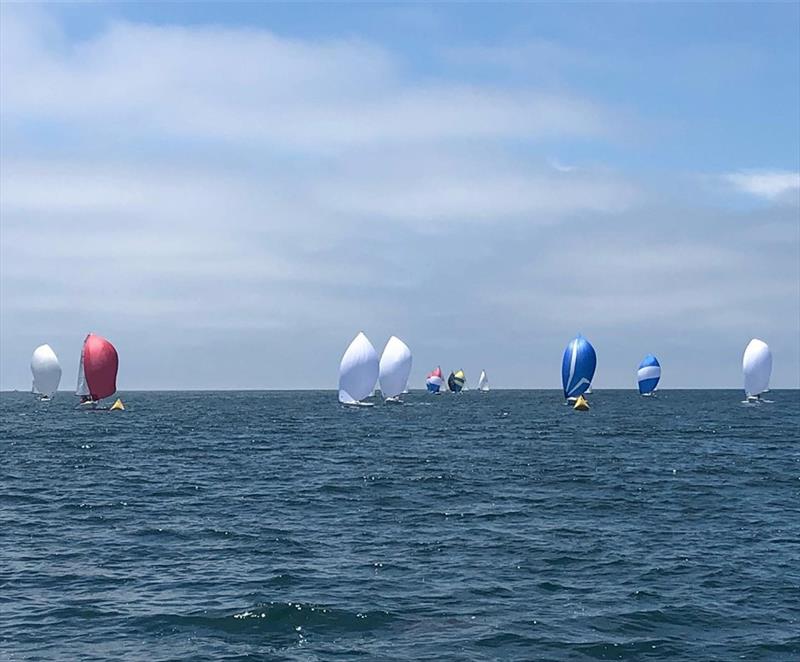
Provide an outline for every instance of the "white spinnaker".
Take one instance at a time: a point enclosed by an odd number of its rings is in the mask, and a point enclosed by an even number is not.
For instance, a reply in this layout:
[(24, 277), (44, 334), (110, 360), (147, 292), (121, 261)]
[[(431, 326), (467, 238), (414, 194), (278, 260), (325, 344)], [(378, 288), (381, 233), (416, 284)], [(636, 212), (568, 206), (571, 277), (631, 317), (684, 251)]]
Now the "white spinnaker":
[(488, 379), (484, 370), (482, 370), (478, 381), (478, 389), (482, 391), (489, 391), (489, 384)]
[(406, 388), (412, 365), (412, 353), (406, 344), (396, 336), (392, 336), (387, 343), (380, 358), (379, 369), (380, 388), (385, 398), (395, 397), (401, 394)]
[(744, 377), (744, 388), (747, 396), (754, 396), (768, 390), (772, 367), (772, 354), (767, 344), (759, 339), (752, 339), (747, 346), (744, 353), (742, 362)]
[(339, 401), (343, 403), (352, 404), (362, 400), (371, 394), (378, 380), (379, 363), (377, 354), (373, 346), (364, 334), (360, 332), (349, 345), (341, 360), (339, 372)]
[(34, 392), (39, 393), (48, 397), (52, 397), (58, 389), (62, 372), (58, 359), (55, 353), (47, 343), (36, 348), (33, 353), (31, 361), (31, 369), (33, 376), (33, 388)]

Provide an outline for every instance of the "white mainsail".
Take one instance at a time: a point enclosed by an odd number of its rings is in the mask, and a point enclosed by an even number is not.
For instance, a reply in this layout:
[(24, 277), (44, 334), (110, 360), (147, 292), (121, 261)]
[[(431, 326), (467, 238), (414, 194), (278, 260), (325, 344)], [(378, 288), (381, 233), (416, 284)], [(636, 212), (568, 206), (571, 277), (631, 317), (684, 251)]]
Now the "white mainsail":
[(412, 354), (407, 345), (397, 337), (392, 336), (387, 343), (380, 358), (379, 369), (380, 390), (385, 398), (394, 398), (405, 392), (412, 365)]
[(484, 370), (482, 370), (478, 382), (478, 391), (489, 391), (490, 389), (488, 379)]
[(36, 348), (33, 353), (31, 361), (31, 369), (33, 376), (33, 391), (49, 398), (53, 396), (57, 390), (60, 380), (62, 374), (62, 370), (57, 357), (53, 350), (47, 343)]
[(772, 354), (767, 344), (759, 339), (752, 339), (747, 346), (744, 353), (742, 363), (744, 378), (744, 389), (747, 397), (756, 396), (768, 390), (772, 367)]
[(346, 404), (356, 404), (370, 395), (375, 387), (378, 378), (379, 364), (377, 354), (373, 346), (364, 334), (360, 332), (349, 345), (341, 360), (339, 372), (339, 401)]
[(90, 394), (84, 371), (84, 352), (82, 348), (77, 381), (76, 391), (76, 395), (81, 396), (89, 396)]

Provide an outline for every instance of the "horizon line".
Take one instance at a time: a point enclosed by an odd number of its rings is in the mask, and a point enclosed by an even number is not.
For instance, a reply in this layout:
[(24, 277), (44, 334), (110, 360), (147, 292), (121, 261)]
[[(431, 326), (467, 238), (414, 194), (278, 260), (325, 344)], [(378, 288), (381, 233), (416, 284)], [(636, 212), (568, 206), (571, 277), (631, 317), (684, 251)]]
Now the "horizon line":
[[(224, 387), (215, 389), (211, 388), (196, 389), (188, 388), (119, 389), (114, 393), (175, 393), (190, 392), (194, 393), (245, 392), (326, 392), (337, 393), (339, 389), (333, 388), (236, 388)], [(673, 391), (743, 391), (743, 387), (676, 387), (659, 389), (658, 392)], [(488, 392), (511, 391), (548, 391), (563, 392), (562, 388), (521, 387), (503, 388), (493, 388)], [(608, 391), (637, 391), (637, 387), (621, 387), (619, 388), (609, 388), (593, 389), (593, 393)], [(785, 391), (800, 391), (800, 386), (771, 388), (768, 392)], [(0, 394), (7, 393), (34, 393), (27, 389), (0, 389)], [(422, 388), (408, 390), (411, 393), (417, 392), (426, 393), (426, 389)], [(72, 390), (59, 390), (54, 393), (75, 394)], [(467, 392), (478, 392), (478, 389), (468, 389)], [(440, 393), (450, 393), (450, 391), (443, 391)]]

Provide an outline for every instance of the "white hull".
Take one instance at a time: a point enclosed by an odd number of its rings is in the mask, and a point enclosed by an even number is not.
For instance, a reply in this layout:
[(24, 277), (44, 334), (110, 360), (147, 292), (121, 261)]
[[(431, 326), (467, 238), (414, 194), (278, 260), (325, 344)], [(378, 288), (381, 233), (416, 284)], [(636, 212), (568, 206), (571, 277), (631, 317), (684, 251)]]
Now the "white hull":
[(757, 405), (766, 404), (771, 404), (775, 401), (763, 399), (759, 396), (748, 396), (741, 404)]

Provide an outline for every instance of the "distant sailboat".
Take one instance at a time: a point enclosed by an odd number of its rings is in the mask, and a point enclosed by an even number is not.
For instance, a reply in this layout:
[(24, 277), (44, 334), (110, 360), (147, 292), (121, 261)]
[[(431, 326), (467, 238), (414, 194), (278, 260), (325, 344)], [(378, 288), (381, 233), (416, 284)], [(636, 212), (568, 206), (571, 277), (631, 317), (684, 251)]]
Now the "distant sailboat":
[(444, 384), (444, 381), (440, 367), (438, 367), (426, 376), (426, 388), (429, 393), (438, 394)]
[(451, 373), (448, 378), (448, 386), (451, 391), (457, 393), (461, 392), (464, 388), (466, 380), (463, 370), (459, 370)]
[(339, 375), (339, 401), (344, 404), (353, 405), (370, 406), (371, 403), (361, 402), (372, 393), (378, 379), (379, 363), (377, 354), (373, 346), (364, 334), (360, 332), (349, 345), (340, 362)]
[(580, 334), (569, 343), (564, 352), (562, 360), (562, 385), (565, 398), (569, 401), (574, 401), (590, 388), (596, 368), (596, 352), (588, 340)]
[(62, 370), (57, 357), (55, 353), (47, 343), (36, 348), (33, 353), (30, 365), (33, 377), (32, 390), (35, 393), (40, 395), (42, 400), (48, 400), (52, 398), (57, 391), (60, 380), (62, 374)]
[(747, 346), (744, 353), (742, 362), (744, 378), (744, 389), (748, 401), (759, 401), (761, 394), (769, 390), (769, 384), (772, 368), (772, 354), (767, 344), (759, 339), (752, 339)]
[(81, 396), (81, 404), (95, 404), (102, 399), (113, 395), (116, 391), (116, 380), (118, 369), (118, 355), (113, 345), (106, 339), (94, 334), (88, 334), (84, 342), (81, 354), (76, 394)]
[(477, 387), (479, 391), (488, 392), (490, 388), (487, 376), (485, 370), (482, 370), (479, 378)]
[(387, 343), (380, 358), (379, 367), (379, 374), (380, 388), (386, 401), (392, 401), (399, 402), (399, 396), (405, 392), (412, 365), (412, 354), (407, 345), (397, 337), (392, 336)]
[(640, 395), (651, 396), (655, 391), (661, 375), (661, 367), (656, 357), (651, 354), (649, 354), (644, 357), (639, 366), (637, 374), (638, 387)]

